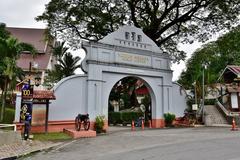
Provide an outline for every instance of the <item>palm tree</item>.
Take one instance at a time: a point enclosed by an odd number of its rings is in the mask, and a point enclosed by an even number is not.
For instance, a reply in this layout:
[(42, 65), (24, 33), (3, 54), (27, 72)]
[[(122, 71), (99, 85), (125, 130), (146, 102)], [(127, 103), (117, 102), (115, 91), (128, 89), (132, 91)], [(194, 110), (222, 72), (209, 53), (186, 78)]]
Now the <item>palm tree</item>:
[(44, 81), (44, 85), (48, 87), (48, 88), (52, 88), (54, 85), (56, 83), (62, 79), (62, 78), (70, 76), (75, 74), (75, 70), (80, 67), (79, 60), (80, 62), (80, 57), (73, 57), (73, 55), (69, 52), (67, 52), (69, 48), (65, 46), (65, 42), (58, 42), (56, 45), (51, 47), (53, 51), (53, 56), (56, 58), (57, 64), (54, 65), (54, 69), (52, 70), (48, 70), (48, 77), (47, 75)]
[(63, 59), (59, 59), (59, 63), (58, 65), (60, 69), (62, 72), (62, 77), (67, 77), (73, 75), (74, 75), (75, 70), (78, 68), (80, 68), (80, 66), (82, 65), (78, 64), (81, 58), (77, 56), (78, 57), (73, 57), (73, 55), (71, 53), (67, 52), (63, 57)]
[(65, 47), (65, 42), (57, 42), (55, 46), (54, 47), (52, 46), (53, 51), (53, 55), (55, 56), (57, 60), (62, 58), (65, 53), (66, 53), (69, 48), (67, 47)]
[(7, 92), (10, 87), (13, 88), (14, 88), (13, 84), (15, 84), (17, 77), (21, 71), (22, 70), (18, 68), (16, 64), (16, 61), (22, 51), (29, 51), (32, 53), (36, 53), (36, 52), (35, 48), (31, 45), (26, 43), (20, 43), (16, 38), (10, 37), (6, 39), (0, 38), (0, 53), (1, 57), (0, 62), (0, 79), (2, 91), (2, 105), (0, 117), (0, 121), (3, 121), (4, 114), (6, 102), (6, 98)]

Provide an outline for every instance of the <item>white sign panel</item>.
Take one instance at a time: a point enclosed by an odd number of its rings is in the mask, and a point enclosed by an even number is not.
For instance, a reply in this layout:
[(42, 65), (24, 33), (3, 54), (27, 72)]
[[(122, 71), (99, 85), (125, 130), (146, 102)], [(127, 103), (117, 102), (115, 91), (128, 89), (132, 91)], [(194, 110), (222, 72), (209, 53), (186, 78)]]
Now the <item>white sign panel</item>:
[(231, 105), (233, 109), (239, 108), (238, 107), (238, 100), (237, 93), (231, 93)]
[(192, 104), (192, 110), (198, 110), (198, 104)]
[(151, 57), (147, 56), (140, 55), (127, 53), (121, 52), (117, 52), (116, 61), (117, 62), (128, 64), (136, 65), (147, 66), (151, 66)]

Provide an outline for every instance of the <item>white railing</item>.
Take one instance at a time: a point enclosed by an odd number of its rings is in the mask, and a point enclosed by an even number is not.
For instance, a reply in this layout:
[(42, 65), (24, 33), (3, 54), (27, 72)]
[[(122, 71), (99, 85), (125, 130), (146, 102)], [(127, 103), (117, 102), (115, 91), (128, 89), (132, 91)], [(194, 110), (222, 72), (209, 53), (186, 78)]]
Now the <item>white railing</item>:
[(225, 115), (230, 116), (239, 116), (240, 114), (240, 112), (234, 112), (228, 111), (217, 99), (217, 104), (225, 114)]
[(17, 129), (16, 124), (0, 124), (0, 129), (3, 128), (13, 127), (15, 132)]
[(225, 115), (229, 116), (229, 112), (217, 99), (217, 104), (225, 114)]

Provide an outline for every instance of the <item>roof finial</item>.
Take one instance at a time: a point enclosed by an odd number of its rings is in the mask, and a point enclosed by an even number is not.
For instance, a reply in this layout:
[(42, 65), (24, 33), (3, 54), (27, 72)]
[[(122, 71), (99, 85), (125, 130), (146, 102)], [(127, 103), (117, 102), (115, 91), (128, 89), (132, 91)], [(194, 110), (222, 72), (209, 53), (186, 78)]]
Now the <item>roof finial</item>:
[(127, 24), (130, 26), (133, 26), (133, 23), (130, 19)]

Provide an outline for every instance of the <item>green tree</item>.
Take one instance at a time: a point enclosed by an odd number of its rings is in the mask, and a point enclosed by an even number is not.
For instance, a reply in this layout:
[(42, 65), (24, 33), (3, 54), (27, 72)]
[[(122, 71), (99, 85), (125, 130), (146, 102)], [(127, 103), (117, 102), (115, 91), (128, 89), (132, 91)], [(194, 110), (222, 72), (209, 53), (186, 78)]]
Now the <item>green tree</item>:
[(224, 29), (229, 29), (236, 24), (239, 24), (240, 5), (239, 0), (157, 0), (63, 0), (51, 0), (46, 6), (44, 13), (36, 18), (39, 21), (47, 21), (50, 33), (58, 35), (71, 43), (70, 44), (76, 48), (78, 44), (76, 40), (82, 38), (92, 40), (98, 40), (119, 28), (120, 25), (132, 23), (137, 27), (141, 28), (145, 34), (149, 37), (162, 49), (170, 53), (175, 60), (185, 59), (185, 53), (177, 49), (177, 43), (182, 42), (192, 42), (193, 37), (201, 41), (206, 41), (212, 34)]
[(135, 92), (137, 84), (135, 83), (139, 80), (137, 78), (131, 77), (128, 77), (121, 79), (119, 82), (114, 85), (110, 93), (109, 100), (114, 100), (120, 102), (120, 100), (121, 98), (124, 102), (124, 109), (131, 107), (139, 107), (139, 104), (137, 98), (136, 92)]
[(57, 59), (61, 59), (65, 53), (66, 53), (69, 48), (65, 46), (65, 41), (61, 42), (57, 42), (57, 45), (53, 46), (52, 45), (53, 56), (57, 57), (55, 58)]
[(61, 80), (61, 79), (75, 74), (76, 73), (74, 73), (76, 69), (81, 67), (80, 63), (79, 65), (80, 57), (73, 57), (73, 55), (69, 52), (67, 52), (69, 48), (67, 47), (65, 47), (65, 42), (61, 42), (60, 44), (55, 47), (53, 47), (53, 54), (56, 58), (57, 62), (57, 64), (55, 64), (54, 69), (48, 71), (48, 75), (45, 79), (44, 85), (50, 87), (48, 88), (52, 88), (54, 85), (56, 83)]
[(6, 24), (0, 22), (0, 38), (5, 39), (9, 38), (10, 34), (6, 29)]
[(67, 52), (63, 57), (63, 58), (59, 60), (59, 63), (61, 63), (56, 65), (59, 66), (60, 69), (63, 75), (63, 77), (67, 77), (76, 74), (74, 73), (76, 69), (82, 67), (80, 66), (82, 65), (78, 64), (80, 60), (80, 57), (76, 56), (78, 57), (73, 57), (73, 55), (69, 52)]
[(8, 37), (10, 38), (4, 39), (0, 38), (0, 46), (1, 56), (2, 56), (0, 60), (0, 78), (2, 93), (2, 104), (0, 121), (4, 120), (3, 119), (5, 109), (6, 101), (6, 97), (8, 90), (8, 89), (12, 89), (15, 88), (17, 77), (22, 73), (20, 68), (17, 67), (16, 62), (17, 59), (22, 51), (30, 51), (34, 54), (35, 50), (33, 46), (29, 44), (23, 43), (19, 43), (18, 40), (12, 37)]
[(1, 108), (0, 121), (4, 120), (3, 119), (5, 109), (7, 93), (9, 89), (14, 89), (16, 84), (17, 78), (19, 78), (22, 74), (23, 73), (21, 69), (17, 67), (16, 62), (17, 58), (19, 58), (19, 54), (23, 51), (29, 51), (34, 54), (36, 52), (35, 48), (31, 45), (26, 43), (19, 43), (17, 39), (10, 36), (9, 32), (7, 32), (5, 28), (5, 24), (0, 24), (0, 85), (2, 92), (1, 102), (2, 102)]
[(207, 67), (205, 71), (205, 80), (206, 84), (212, 84), (216, 82), (220, 75), (227, 65), (240, 65), (240, 26), (238, 26), (231, 31), (218, 38), (216, 41), (206, 44), (201, 48), (194, 52), (191, 58), (187, 61), (186, 66), (186, 71), (182, 72), (178, 81), (182, 85), (187, 88), (192, 88), (192, 85), (194, 81), (198, 81), (199, 85), (202, 79), (202, 73), (203, 69), (202, 64), (207, 64)]

